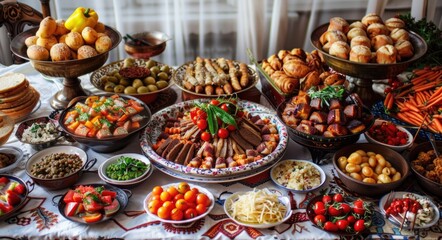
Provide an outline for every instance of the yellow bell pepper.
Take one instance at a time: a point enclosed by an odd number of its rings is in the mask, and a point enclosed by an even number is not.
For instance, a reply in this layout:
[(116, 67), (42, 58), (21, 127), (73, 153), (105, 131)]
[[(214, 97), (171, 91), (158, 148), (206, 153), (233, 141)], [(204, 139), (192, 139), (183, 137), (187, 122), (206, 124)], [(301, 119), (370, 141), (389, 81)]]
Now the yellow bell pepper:
[(78, 7), (72, 14), (65, 22), (65, 27), (69, 30), (76, 32), (80, 32), (81, 33), (84, 28), (87, 27), (95, 27), (98, 21), (98, 16), (96, 12), (92, 9), (90, 8)]

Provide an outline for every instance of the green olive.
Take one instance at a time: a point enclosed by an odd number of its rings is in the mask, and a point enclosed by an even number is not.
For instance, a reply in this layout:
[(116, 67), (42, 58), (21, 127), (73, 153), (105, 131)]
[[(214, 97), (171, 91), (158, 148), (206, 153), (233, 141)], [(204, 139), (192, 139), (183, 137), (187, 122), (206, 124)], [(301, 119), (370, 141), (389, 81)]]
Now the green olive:
[(139, 86), (141, 87), (137, 88), (137, 93), (141, 94), (146, 93), (150, 92), (149, 91), (149, 88), (145, 86)]
[(156, 81), (156, 85), (158, 89), (162, 89), (168, 86), (168, 82), (164, 81), (165, 80), (161, 80), (157, 82)]
[(122, 85), (126, 87), (131, 85), (129, 81), (127, 79), (124, 78), (120, 79), (120, 80), (119, 84)]
[(159, 88), (155, 85), (148, 85), (147, 87), (151, 93), (152, 92), (159, 90), (157, 89)]
[(158, 66), (153, 66), (155, 67), (150, 68), (151, 73), (154, 73), (156, 76), (160, 71), (160, 70)]
[(143, 80), (145, 85), (147, 86), (148, 85), (155, 84), (156, 81), (154, 77), (148, 76), (150, 77), (147, 77)]
[(113, 70), (105, 75), (112, 76), (116, 76), (114, 75), (119, 73), (120, 72), (116, 69)]
[(105, 85), (104, 90), (108, 92), (113, 92), (114, 90), (115, 84), (112, 82), (107, 82)]
[(114, 76), (105, 76), (106, 81), (109, 82), (118, 83), (119, 80)]
[(162, 65), (160, 69), (161, 71), (162, 72), (169, 73), (170, 69), (171, 68), (167, 65), (163, 65), (163, 67)]
[(125, 89), (126, 88), (122, 85), (116, 85), (114, 88), (114, 92), (117, 93), (123, 93)]
[(125, 60), (124, 58), (123, 64), (123, 68), (132, 67), (134, 65), (135, 61), (135, 59), (131, 58), (126, 58)]
[(156, 62), (153, 60), (151, 59), (147, 61), (146, 64), (146, 68), (150, 69), (151, 68), (155, 66), (156, 66)]
[(129, 86), (125, 88), (124, 91), (125, 94), (133, 94), (137, 93), (136, 87), (135, 89), (133, 86)]
[(139, 79), (135, 79), (132, 84), (132, 86), (135, 88), (139, 88), (137, 87), (143, 86), (143, 82)]
[(125, 79), (118, 73), (120, 72), (118, 72), (113, 75), (113, 76), (120, 80), (123, 79)]
[(167, 80), (169, 78), (168, 74), (164, 72), (161, 72), (157, 74), (157, 77), (162, 80)]

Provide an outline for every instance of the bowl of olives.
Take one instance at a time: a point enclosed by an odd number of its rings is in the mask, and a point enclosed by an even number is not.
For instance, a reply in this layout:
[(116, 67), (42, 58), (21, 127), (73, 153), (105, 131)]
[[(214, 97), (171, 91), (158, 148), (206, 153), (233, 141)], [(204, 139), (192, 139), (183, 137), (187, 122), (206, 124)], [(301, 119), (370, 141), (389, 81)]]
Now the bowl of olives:
[(151, 59), (142, 59), (126, 58), (126, 59), (111, 63), (95, 71), (91, 74), (90, 81), (97, 88), (106, 92), (130, 95), (135, 97), (148, 104), (154, 101), (158, 96), (158, 94), (168, 89), (172, 83), (171, 78), (174, 70), (169, 66), (165, 64), (157, 62)]

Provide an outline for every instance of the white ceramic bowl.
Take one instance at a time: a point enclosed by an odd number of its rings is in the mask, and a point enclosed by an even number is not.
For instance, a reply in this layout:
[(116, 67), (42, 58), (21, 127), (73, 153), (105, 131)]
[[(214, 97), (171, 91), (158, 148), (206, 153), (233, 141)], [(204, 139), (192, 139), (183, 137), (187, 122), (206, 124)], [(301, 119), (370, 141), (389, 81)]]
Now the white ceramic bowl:
[[(403, 127), (399, 126), (396, 125), (396, 128), (401, 131), (406, 133), (407, 135), (407, 143), (403, 145), (396, 146), (387, 144), (379, 141), (375, 139), (370, 135), (370, 131), (366, 131), (364, 134), (368, 142), (377, 144), (385, 146), (390, 148), (394, 150), (399, 152), (403, 151), (412, 145), (413, 141), (413, 136), (408, 130)], [(373, 125), (372, 128), (378, 125), (380, 125), (389, 121), (378, 119), (377, 119)]]
[(9, 171), (14, 169), (22, 159), (23, 157), (23, 151), (20, 149), (15, 147), (9, 146), (4, 146), (0, 147), (0, 153), (11, 154), (13, 154), (15, 157), (15, 162), (5, 167), (1, 168), (0, 169), (0, 173), (8, 172)]
[[(117, 155), (111, 157), (106, 160), (99, 166), (98, 171), (100, 178), (104, 181), (111, 184), (123, 186), (123, 185), (128, 184), (137, 183), (141, 181), (139, 180), (145, 180), (147, 175), (149, 174), (150, 175), (152, 171), (151, 172), (152, 167), (151, 162), (144, 155), (133, 153), (126, 153)], [(139, 160), (145, 163), (148, 167), (146, 171), (141, 175), (138, 177), (128, 180), (118, 180), (110, 178), (106, 173), (106, 171), (107, 167), (114, 163), (118, 162), (116, 161), (121, 157), (128, 157)]]
[[(203, 218), (210, 213), (210, 211), (214, 208), (215, 200), (214, 196), (213, 195), (210, 191), (205, 188), (189, 183), (190, 188), (196, 188), (200, 191), (199, 192), (203, 193), (207, 195), (211, 201), (211, 205), (208, 208), (206, 212), (193, 218), (178, 221), (174, 220), (169, 220), (160, 218), (156, 215), (150, 212), (148, 208), (148, 204), (152, 196), (152, 192), (149, 193), (144, 200), (143, 205), (146, 212), (149, 216), (153, 218), (162, 222), (174, 224), (181, 224), (190, 223), (202, 218)], [(162, 187), (163, 189), (167, 189), (168, 187), (173, 186), (177, 187), (180, 183), (170, 183), (172, 184), (163, 185)]]
[(240, 196), (245, 194), (248, 192), (236, 192), (227, 198), (224, 203), (224, 210), (225, 212), (228, 216), (230, 218), (238, 224), (249, 227), (258, 228), (262, 229), (265, 228), (270, 228), (281, 224), (286, 221), (291, 217), (292, 213), (290, 202), (290, 199), (286, 196), (279, 196), (278, 198), (279, 202), (283, 204), (287, 209), (287, 210), (282, 220), (277, 222), (271, 223), (261, 223), (263, 224), (255, 223), (249, 223), (240, 221), (232, 216), (230, 209), (233, 202), (237, 201)]
[[(326, 180), (326, 175), (324, 171), (317, 165), (310, 161), (302, 160), (284, 160), (279, 162), (271, 169), (270, 176), (273, 182), (280, 187), (296, 193), (305, 193), (316, 190), (324, 184)], [(290, 169), (286, 169), (289, 171), (283, 172), (277, 170), (283, 166), (283, 165), (287, 165), (289, 166), (295, 164), (299, 164), (297, 163), (302, 163), (309, 164), (317, 170), (318, 170), (320, 177), (319, 175), (320, 180), (319, 184), (308, 189), (299, 190), (294, 188), (287, 187), (288, 183), (284, 183), (284, 184), (279, 181), (278, 180), (279, 177), (283, 177), (285, 176), (289, 177), (292, 170)], [(294, 183), (297, 180), (293, 179)]]
[[(425, 224), (420, 226), (417, 225), (413, 228), (418, 229), (428, 228), (436, 224), (439, 220), (440, 214), (438, 206), (430, 199), (427, 197), (419, 195), (414, 193), (406, 192), (392, 192), (388, 194), (387, 194), (382, 197), (379, 202), (379, 210), (380, 208), (382, 214), (385, 216), (386, 212), (384, 208), (384, 207), (386, 203), (389, 198), (389, 195), (391, 194), (390, 198), (391, 200), (399, 198), (399, 199), (403, 198), (405, 194), (412, 194), (417, 199), (424, 199), (428, 200), (429, 204), (434, 210), (434, 215), (431, 221)], [(400, 227), (401, 223), (396, 220), (391, 216), (388, 219), (389, 220), (394, 224)], [(409, 230), (410, 226), (409, 225), (405, 224), (404, 228)]]

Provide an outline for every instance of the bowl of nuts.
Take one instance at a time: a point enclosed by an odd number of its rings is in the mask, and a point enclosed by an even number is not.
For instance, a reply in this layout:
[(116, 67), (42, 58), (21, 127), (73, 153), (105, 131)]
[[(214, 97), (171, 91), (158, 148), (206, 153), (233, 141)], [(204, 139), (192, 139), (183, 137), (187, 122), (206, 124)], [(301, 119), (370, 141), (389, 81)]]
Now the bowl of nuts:
[(73, 146), (62, 145), (58, 146), (52, 147), (37, 152), (29, 158), (26, 164), (26, 174), (36, 183), (45, 189), (56, 190), (66, 188), (76, 183), (79, 179), (82, 173), (92, 168), (97, 160), (95, 159), (88, 160), (86, 152), (80, 148)]
[(409, 165), (403, 156), (397, 152), (387, 147), (370, 143), (362, 143), (349, 145), (341, 149), (334, 154), (333, 163), (335, 169), (340, 179), (349, 190), (358, 194), (366, 196), (379, 196), (399, 187), (409, 174)]
[(111, 63), (93, 72), (90, 78), (91, 83), (98, 89), (107, 92), (133, 96), (148, 104), (154, 101), (160, 93), (168, 89), (171, 85), (171, 79), (173, 70), (170, 66), (152, 60), (127, 58), (126, 59)]

